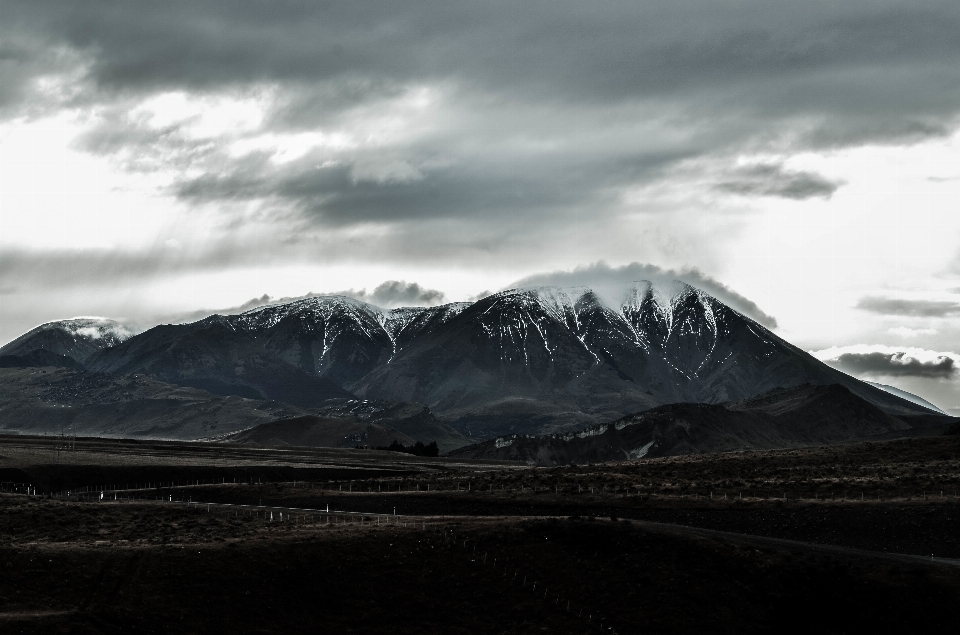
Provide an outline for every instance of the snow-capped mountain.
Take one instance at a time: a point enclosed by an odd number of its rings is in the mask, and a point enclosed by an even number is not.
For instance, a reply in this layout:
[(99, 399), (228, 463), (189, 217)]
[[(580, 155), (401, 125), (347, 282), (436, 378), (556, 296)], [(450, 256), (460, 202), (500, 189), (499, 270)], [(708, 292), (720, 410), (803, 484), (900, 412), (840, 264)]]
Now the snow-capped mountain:
[(324, 296), (258, 308), (238, 315), (210, 317), (192, 324), (159, 326), (92, 356), (86, 364), (95, 371), (147, 372), (163, 380), (195, 386), (226, 394), (263, 397), (311, 407), (335, 396), (426, 403), (435, 414), (466, 433), (486, 437), (513, 432), (552, 432), (610, 420), (666, 403), (735, 401), (782, 386), (838, 383), (890, 412), (927, 412), (924, 408), (836, 371), (701, 290), (679, 282), (664, 285), (641, 281), (623, 287), (602, 289), (546, 287), (506, 290), (473, 303), (455, 303), (437, 307), (385, 310), (348, 297)]
[(642, 281), (620, 288), (597, 291), (585, 287), (516, 289), (494, 294), (460, 311), (454, 319), (402, 346), (392, 359), (349, 388), (361, 396), (421, 401), (465, 431), (483, 436), (509, 432), (529, 432), (531, 423), (540, 431), (610, 419), (666, 403), (735, 401), (781, 386), (841, 383), (863, 397), (894, 411), (910, 411), (914, 407), (830, 368), (704, 292), (679, 281), (665, 286)]
[(110, 319), (98, 317), (78, 317), (70, 319), (49, 322), (36, 327), (0, 348), (0, 355), (18, 356), (23, 357), (40, 350), (71, 358), (76, 361), (82, 363), (94, 353), (118, 344), (130, 338), (134, 334), (131, 329), (120, 323)]

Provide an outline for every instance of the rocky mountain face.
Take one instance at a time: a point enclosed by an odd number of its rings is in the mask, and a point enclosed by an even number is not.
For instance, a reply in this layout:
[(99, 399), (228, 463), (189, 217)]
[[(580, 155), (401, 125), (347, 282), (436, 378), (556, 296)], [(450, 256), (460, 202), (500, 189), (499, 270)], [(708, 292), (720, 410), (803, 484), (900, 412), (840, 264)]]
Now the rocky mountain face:
[(145, 372), (166, 381), (203, 388), (215, 393), (274, 399), (303, 407), (318, 407), (332, 399), (350, 399), (356, 397), (348, 389), (377, 368), (390, 362), (402, 345), (457, 314), (460, 304), (434, 308), (403, 309), (387, 312), (351, 298), (332, 296), (303, 300), (283, 305), (267, 306), (235, 316), (213, 316), (192, 324), (158, 326), (91, 359), (86, 367), (97, 372)]
[[(566, 432), (672, 402), (718, 403), (742, 400), (779, 387), (838, 384), (890, 414), (928, 414), (928, 409), (836, 371), (700, 290), (682, 283), (658, 284), (641, 281), (617, 289), (541, 288), (508, 290), (472, 303), (455, 303), (438, 307), (385, 310), (347, 297), (329, 296), (258, 308), (239, 315), (210, 317), (192, 324), (159, 326), (84, 356), (83, 365), (90, 371), (109, 373), (144, 373), (165, 382), (199, 388), (219, 395), (274, 400), (313, 410), (350, 399), (425, 404), (438, 419), (475, 440), (507, 434)], [(30, 340), (28, 334), (7, 346)]]
[(588, 288), (542, 288), (505, 291), (458, 310), (455, 316), (403, 343), (389, 360), (349, 387), (358, 395), (383, 399), (406, 399), (429, 404), (435, 413), (468, 434), (482, 438), (510, 432), (548, 432), (574, 428), (668, 403), (687, 402), (720, 403), (756, 395), (777, 387), (837, 383), (894, 414), (926, 410), (834, 370), (702, 291), (681, 283), (663, 286), (640, 282), (601, 296)]
[(462, 457), (521, 461), (532, 465), (549, 466), (728, 451), (778, 449), (905, 437), (944, 434), (957, 419), (939, 415), (891, 415), (839, 385), (817, 386), (806, 384), (788, 389), (779, 388), (750, 399), (719, 404), (683, 403), (666, 405), (573, 433), (540, 436), (514, 435), (500, 437), (454, 451), (452, 455)]
[[(317, 372), (310, 353), (316, 338), (312, 322), (305, 316), (297, 315), (275, 321), (264, 320), (264, 328), (251, 324), (247, 313), (239, 316), (214, 316), (191, 324), (158, 326), (102, 352), (88, 360), (86, 367), (94, 372), (123, 373), (142, 372), (167, 382), (199, 388), (218, 395), (232, 395), (257, 399), (271, 399), (306, 408), (318, 407), (331, 399), (348, 399), (354, 396), (334, 381)], [(350, 347), (356, 358), (362, 357), (364, 340), (358, 337), (357, 346)], [(336, 321), (347, 330), (359, 326), (353, 319)], [(350, 333), (342, 333), (345, 347)], [(299, 333), (290, 334), (298, 326)]]

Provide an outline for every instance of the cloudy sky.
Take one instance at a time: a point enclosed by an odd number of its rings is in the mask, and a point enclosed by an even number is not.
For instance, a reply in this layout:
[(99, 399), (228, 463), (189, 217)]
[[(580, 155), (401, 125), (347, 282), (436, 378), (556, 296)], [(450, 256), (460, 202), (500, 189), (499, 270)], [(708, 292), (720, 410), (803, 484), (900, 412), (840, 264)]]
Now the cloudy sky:
[(767, 324), (782, 336), (860, 377), (900, 386), (960, 413), (960, 10), (957, 0), (740, 1), (538, 2), (167, 2), (157, 3), (0, 0), (0, 343), (41, 322), (76, 315), (105, 315), (138, 325), (311, 293), (349, 291), (384, 305), (464, 300), (523, 281), (617, 280), (644, 273), (684, 276)]

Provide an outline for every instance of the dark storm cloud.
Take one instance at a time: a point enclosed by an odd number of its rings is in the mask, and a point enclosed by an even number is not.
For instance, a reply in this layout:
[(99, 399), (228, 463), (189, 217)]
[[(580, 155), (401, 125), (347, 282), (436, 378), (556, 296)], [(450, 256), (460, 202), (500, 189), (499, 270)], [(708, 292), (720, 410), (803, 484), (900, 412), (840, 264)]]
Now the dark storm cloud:
[(391, 280), (378, 285), (370, 295), (375, 304), (383, 306), (419, 306), (426, 305), (430, 306), (442, 303), (445, 297), (443, 293), (437, 290), (425, 288), (416, 283), (408, 283), (404, 281)]
[[(38, 97), (35, 85), (36, 78), (55, 72), (68, 72), (76, 67), (79, 62), (77, 56), (56, 46), (56, 41), (47, 40), (48, 36), (10, 18), (13, 12), (0, 10), (0, 91), (0, 121), (10, 116), (37, 115), (47, 111), (50, 105)], [(21, 31), (18, 27), (26, 27)]]
[(755, 303), (727, 286), (695, 268), (690, 268), (678, 270), (662, 268), (654, 265), (636, 262), (614, 268), (602, 261), (577, 268), (571, 271), (560, 271), (537, 274), (522, 279), (508, 286), (511, 287), (550, 286), (569, 287), (574, 286), (601, 287), (607, 285), (621, 285), (642, 280), (657, 282), (679, 280), (702, 290), (764, 326), (772, 329), (777, 327), (776, 319), (762, 311)]
[[(589, 218), (596, 222), (622, 213), (622, 193), (673, 175), (671, 168), (685, 161), (708, 166), (753, 152), (789, 153), (810, 148), (916, 140), (950, 133), (960, 114), (960, 9), (955, 0), (914, 2), (861, 0), (792, 3), (751, 0), (737, 3), (652, 1), (638, 2), (285, 2), (254, 0), (141, 3), (6, 0), (0, 22), (0, 117), (20, 116), (57, 106), (96, 112), (76, 146), (115, 159), (129, 170), (174, 172), (169, 190), (188, 204), (226, 210), (233, 201), (260, 205), (280, 223), (291, 223), (291, 210), (315, 228), (382, 223), (399, 225), (459, 218), (465, 226), (423, 238), (471, 240), (473, 226), (487, 218), (509, 224), (511, 233), (536, 230), (549, 221), (557, 231)], [(181, 91), (191, 96), (269, 94), (264, 119), (253, 132), (231, 131), (203, 139), (178, 124), (160, 126), (131, 114), (134, 105), (163, 91)], [(750, 196), (829, 197), (840, 185), (811, 172), (792, 172), (774, 163), (706, 177), (721, 191)], [(270, 150), (230, 151), (227, 142), (245, 134), (283, 134), (316, 131), (345, 131), (353, 144), (315, 148), (296, 160), (278, 162)], [(42, 78), (59, 78), (59, 89), (43, 88)], [(427, 91), (426, 107), (412, 106), (420, 91)], [(405, 250), (399, 237), (383, 254)]]
[(293, 205), (308, 216), (332, 226), (367, 221), (397, 221), (449, 217), (470, 218), (482, 213), (488, 216), (510, 216), (521, 210), (531, 221), (580, 211), (586, 203), (610, 202), (611, 194), (592, 191), (582, 173), (561, 169), (555, 174), (546, 173), (535, 165), (526, 170), (519, 166), (509, 172), (496, 168), (485, 170), (443, 168), (432, 171), (428, 178), (356, 180), (352, 166), (336, 165), (325, 167), (303, 164), (274, 171), (261, 156), (236, 164), (236, 170), (227, 176), (205, 175), (177, 184), (176, 193), (181, 200), (200, 203), (269, 199)]
[(872, 296), (865, 296), (857, 301), (856, 308), (880, 314), (922, 317), (947, 317), (960, 315), (960, 303), (949, 301), (919, 300), (910, 300)]
[(841, 185), (812, 172), (786, 170), (780, 165), (758, 165), (737, 170), (734, 175), (734, 179), (718, 184), (716, 188), (723, 191), (746, 196), (771, 196), (799, 200), (817, 197), (829, 198)]
[(255, 246), (225, 242), (203, 252), (189, 253), (163, 246), (137, 252), (102, 249), (35, 251), (6, 247), (0, 254), (0, 286), (17, 286), (17, 292), (37, 284), (49, 288), (60, 288), (75, 285), (116, 285), (128, 283), (132, 279), (206, 270), (217, 270), (228, 266), (256, 263), (267, 264), (275, 261), (275, 255), (256, 252)]
[[(6, 13), (20, 18), (10, 22), (10, 31), (27, 32), (90, 54), (92, 78), (101, 89), (121, 92), (165, 88), (209, 89), (260, 81), (315, 83), (335, 79), (368, 89), (387, 90), (398, 82), (459, 76), (490, 88), (508, 87), (530, 93), (604, 100), (647, 94), (726, 87), (737, 93), (736, 84), (760, 85), (764, 83), (833, 85), (834, 94), (819, 96), (800, 90), (779, 102), (781, 110), (801, 109), (814, 102), (849, 111), (879, 112), (888, 104), (858, 100), (856, 84), (840, 88), (848, 80), (837, 73), (856, 69), (873, 94), (896, 95), (900, 87), (880, 85), (868, 72), (876, 68), (922, 70), (947, 70), (958, 53), (956, 4), (949, 2), (809, 2), (798, 5), (755, 1), (732, 5), (707, 2), (580, 3), (576, 2), (401, 3), (389, 2), (325, 3), (248, 1), (199, 3), (182, 0), (156, 4), (101, 2), (6, 2)], [(925, 100), (926, 111), (953, 110), (934, 95)]]
[(214, 148), (209, 140), (191, 140), (185, 136), (182, 125), (175, 124), (157, 127), (151, 126), (146, 114), (133, 115), (129, 110), (134, 104), (129, 103), (114, 106), (98, 114), (97, 123), (90, 126), (73, 141), (73, 146), (80, 150), (99, 155), (110, 155), (127, 154), (126, 164), (129, 169), (141, 171), (151, 171), (159, 169), (186, 168), (199, 159), (210, 155)]
[(21, 34), (8, 49), (17, 67), (53, 68), (63, 61), (42, 56), (55, 43), (86, 56), (92, 92), (122, 94), (182, 89), (204, 92), (258, 83), (289, 85), (293, 90), (283, 118), (313, 124), (352, 106), (401, 91), (404, 84), (456, 80), (502, 97), (583, 104), (685, 95), (698, 98), (686, 104), (776, 117), (798, 115), (849, 118), (847, 134), (859, 129), (870, 135), (869, 121), (888, 123), (886, 134), (938, 134), (957, 111), (958, 75), (960, 13), (955, 2), (809, 2), (800, 4), (745, 2), (733, 6), (707, 2), (580, 3), (576, 2), (404, 3), (386, 2), (330, 3), (248, 1), (201, 3), (184, 0), (163, 3), (67, 2), (6, 2), (6, 36)]
[[(382, 283), (369, 292), (365, 289), (351, 289), (327, 293), (316, 294), (312, 293), (304, 297), (313, 297), (325, 295), (341, 295), (350, 297), (387, 309), (399, 307), (418, 306), (435, 306), (443, 303), (446, 295), (441, 291), (424, 287), (415, 282), (411, 283), (405, 281), (389, 280)], [(293, 300), (288, 298), (283, 301)]]
[(841, 370), (854, 374), (885, 376), (908, 376), (926, 378), (948, 378), (954, 375), (957, 367), (953, 358), (946, 356), (939, 357), (934, 361), (921, 361), (902, 352), (891, 353), (872, 352), (868, 353), (845, 353), (827, 362)]

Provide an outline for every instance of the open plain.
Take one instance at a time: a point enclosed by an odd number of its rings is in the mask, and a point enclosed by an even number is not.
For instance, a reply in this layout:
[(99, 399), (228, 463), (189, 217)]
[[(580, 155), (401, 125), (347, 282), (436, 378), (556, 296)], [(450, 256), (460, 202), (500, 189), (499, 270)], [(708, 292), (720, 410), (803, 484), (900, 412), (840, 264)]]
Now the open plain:
[(770, 452), (745, 452), (551, 468), (360, 450), (260, 449), (237, 445), (9, 436), (0, 439), (0, 564), (0, 631), (14, 633), (383, 633), (741, 633), (792, 630), (829, 633), (957, 631), (960, 596), (960, 437), (953, 436)]

